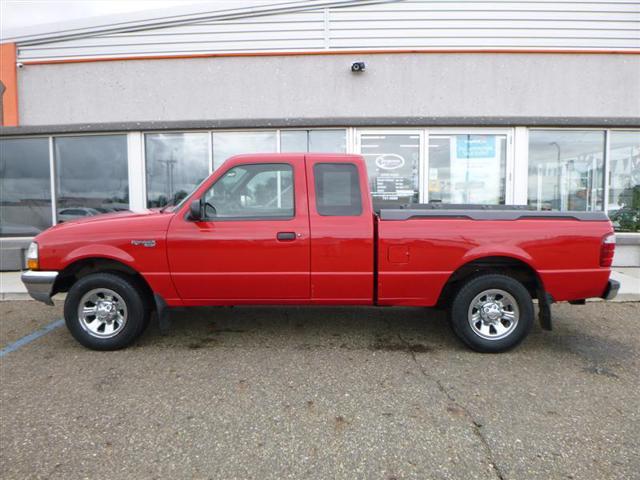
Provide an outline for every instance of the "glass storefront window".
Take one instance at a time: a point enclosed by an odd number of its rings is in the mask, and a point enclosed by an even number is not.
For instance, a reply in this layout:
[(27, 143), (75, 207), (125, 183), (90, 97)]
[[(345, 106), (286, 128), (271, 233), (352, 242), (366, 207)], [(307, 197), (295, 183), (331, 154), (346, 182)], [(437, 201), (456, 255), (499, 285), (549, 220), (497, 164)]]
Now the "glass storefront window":
[(640, 131), (612, 131), (610, 135), (609, 166), (609, 188), (608, 213), (616, 231), (640, 232)]
[(213, 133), (213, 147), (214, 169), (219, 168), (225, 160), (235, 155), (249, 153), (275, 153), (277, 148), (276, 137), (276, 131), (261, 132), (257, 131), (246, 131), (244, 132), (217, 132)]
[(361, 154), (365, 158), (374, 207), (379, 208), (418, 203), (419, 195), (420, 134), (416, 133), (381, 133), (362, 133), (360, 137), (360, 144)]
[(308, 152), (308, 130), (284, 130), (280, 132), (280, 140), (281, 152)]
[(191, 192), (209, 173), (209, 133), (194, 132), (194, 133), (145, 134), (146, 174), (147, 204), (149, 208), (165, 206), (169, 203), (176, 205)]
[(24, 138), (20, 139), (0, 139), (0, 236), (33, 236), (52, 225), (52, 220), (49, 153), (49, 138)]
[(346, 152), (346, 130), (282, 130), (280, 133), (281, 152), (302, 152), (325, 153), (342, 153)]
[(127, 139), (126, 135), (89, 135), (82, 136), (54, 137), (54, 148), (56, 175), (57, 221), (61, 222), (87, 216), (129, 209), (128, 166)]
[(461, 204), (505, 204), (506, 154), (507, 136), (490, 134), (430, 134), (428, 143), (429, 153), (428, 186), (429, 192), (428, 203)]
[(561, 210), (590, 211), (603, 210), (604, 196), (604, 131), (537, 130), (533, 130), (529, 132), (528, 204), (540, 210)]
[(308, 151), (314, 153), (346, 153), (346, 130), (310, 130), (308, 143), (309, 145)]

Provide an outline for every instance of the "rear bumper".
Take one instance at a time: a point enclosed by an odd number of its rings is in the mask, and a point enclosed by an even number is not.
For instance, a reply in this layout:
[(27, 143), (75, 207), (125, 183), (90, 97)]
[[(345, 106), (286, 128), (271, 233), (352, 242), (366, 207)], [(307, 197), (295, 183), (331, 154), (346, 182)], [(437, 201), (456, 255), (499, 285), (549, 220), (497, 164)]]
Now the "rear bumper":
[(609, 279), (605, 290), (601, 297), (602, 298), (606, 300), (611, 300), (616, 297), (617, 294), (620, 287), (620, 283), (619, 282), (615, 280)]
[(58, 275), (58, 271), (33, 271), (29, 270), (21, 274), (21, 280), (26, 287), (28, 292), (31, 297), (48, 305), (53, 305), (51, 297), (55, 281)]

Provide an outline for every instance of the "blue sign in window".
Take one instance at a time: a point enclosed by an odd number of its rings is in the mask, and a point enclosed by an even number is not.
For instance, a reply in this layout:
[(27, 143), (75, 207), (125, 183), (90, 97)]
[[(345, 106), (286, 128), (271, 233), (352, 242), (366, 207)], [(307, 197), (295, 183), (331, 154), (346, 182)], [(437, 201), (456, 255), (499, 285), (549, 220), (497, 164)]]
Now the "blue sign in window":
[(496, 144), (494, 135), (456, 135), (456, 154), (457, 158), (494, 158), (496, 155)]

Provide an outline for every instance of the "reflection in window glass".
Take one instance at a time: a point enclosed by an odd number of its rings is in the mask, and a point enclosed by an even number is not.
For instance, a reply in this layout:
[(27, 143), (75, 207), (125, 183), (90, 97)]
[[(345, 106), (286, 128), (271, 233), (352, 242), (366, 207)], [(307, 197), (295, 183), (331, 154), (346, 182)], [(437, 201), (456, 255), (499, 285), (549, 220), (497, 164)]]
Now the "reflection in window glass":
[(434, 134), (429, 136), (429, 170), (428, 174), (429, 190), (429, 203), (462, 204), (505, 204), (506, 152), (507, 135), (456, 134), (452, 135), (442, 135)]
[(319, 163), (314, 166), (314, 180), (316, 199), (316, 208), (319, 214), (325, 216), (359, 216), (362, 212), (362, 205), (358, 171), (354, 164), (330, 163)]
[(529, 167), (528, 204), (540, 210), (561, 210), (588, 211), (603, 210), (604, 188), (604, 170), (603, 165), (604, 131), (556, 131), (532, 130), (529, 134)]
[(308, 130), (282, 130), (280, 133), (280, 144), (281, 152), (308, 152)]
[(49, 142), (47, 138), (25, 138), (21, 139), (0, 139), (0, 236), (33, 236), (52, 225), (49, 156)]
[(611, 131), (609, 158), (609, 169), (610, 175), (608, 212), (616, 231), (630, 231), (635, 232), (640, 231), (640, 131)]
[(197, 185), (209, 175), (209, 144), (208, 133), (171, 133), (169, 134), (145, 134), (146, 170), (147, 204), (149, 208), (166, 206), (169, 202), (173, 205), (177, 204), (190, 193), (194, 190)]
[(235, 155), (250, 153), (275, 153), (277, 148), (276, 141), (276, 132), (263, 132), (247, 131), (245, 132), (215, 132), (213, 135), (213, 147), (214, 169), (219, 168), (225, 160)]
[(293, 169), (289, 164), (252, 164), (234, 167), (224, 174), (210, 189), (205, 195), (205, 217), (212, 218), (288, 218), (293, 217), (294, 209)]
[(411, 204), (419, 202), (419, 174), (420, 136), (416, 134), (403, 134), (374, 133), (369, 134), (362, 134), (360, 140), (361, 153), (365, 158), (374, 208), (382, 208), (386, 206), (396, 206), (400, 204)]
[(346, 130), (309, 130), (309, 146), (308, 151), (314, 153), (346, 153)]
[[(87, 216), (129, 209), (128, 188), (127, 141), (126, 135), (96, 135), (85, 136), (58, 137), (54, 139), (54, 148), (56, 171), (56, 184), (58, 221), (66, 221)], [(71, 209), (81, 214), (62, 212)]]
[(281, 152), (301, 152), (324, 153), (346, 153), (346, 130), (329, 130), (321, 129), (319, 130), (281, 130)]

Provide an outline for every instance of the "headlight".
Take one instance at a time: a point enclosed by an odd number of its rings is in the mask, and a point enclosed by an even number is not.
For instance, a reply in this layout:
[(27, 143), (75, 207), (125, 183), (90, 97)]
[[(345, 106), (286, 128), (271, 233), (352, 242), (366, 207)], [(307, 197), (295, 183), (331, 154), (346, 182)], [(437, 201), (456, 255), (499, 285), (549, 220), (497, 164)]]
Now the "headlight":
[(28, 249), (26, 257), (27, 263), (27, 268), (31, 270), (37, 270), (39, 267), (39, 259), (38, 244), (35, 242), (31, 242)]

